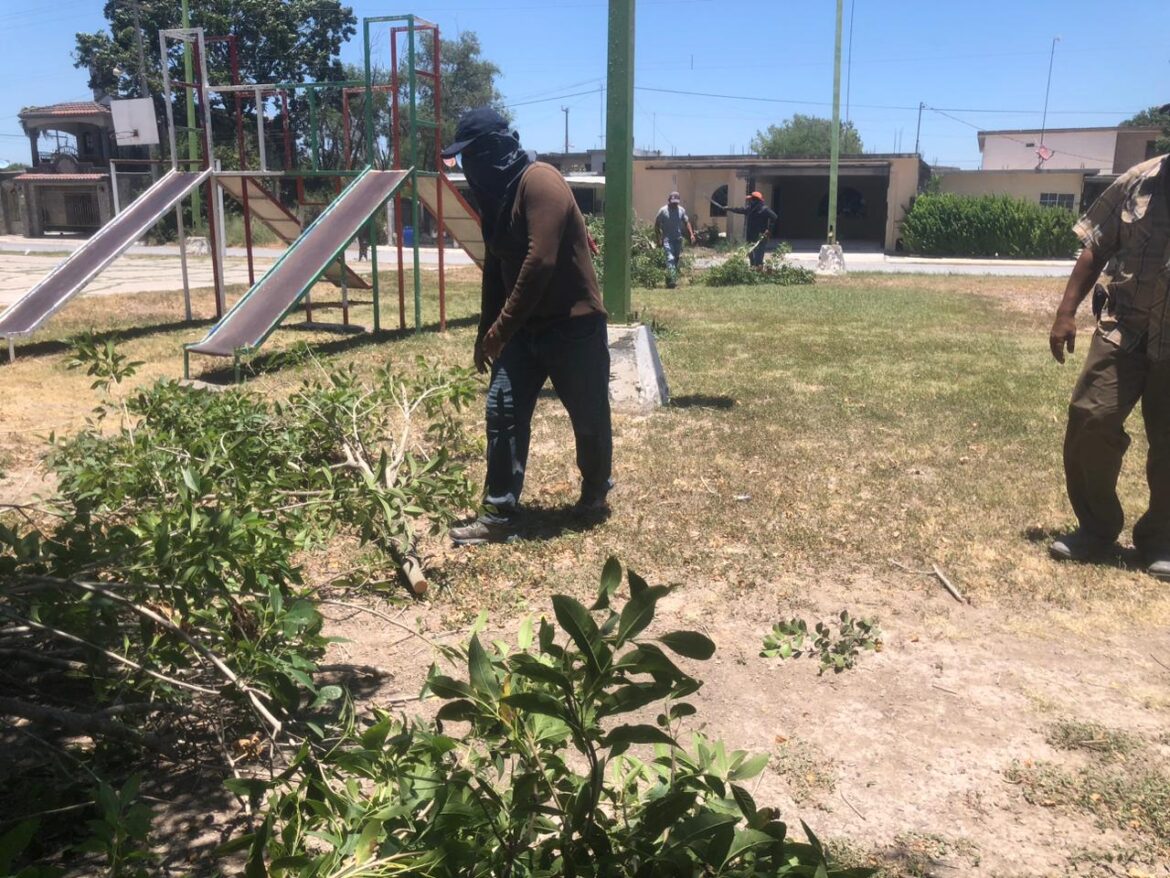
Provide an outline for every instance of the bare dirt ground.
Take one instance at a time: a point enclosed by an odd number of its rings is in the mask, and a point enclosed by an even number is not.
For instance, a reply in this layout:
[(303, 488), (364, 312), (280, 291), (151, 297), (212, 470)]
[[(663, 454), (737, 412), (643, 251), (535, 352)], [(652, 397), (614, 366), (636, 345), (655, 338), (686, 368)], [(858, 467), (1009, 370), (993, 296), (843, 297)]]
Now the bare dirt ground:
[[(691, 665), (705, 685), (695, 700), (702, 730), (734, 747), (775, 755), (753, 793), (758, 801), (776, 804), (792, 825), (801, 817), (822, 837), (845, 843), (859, 862), (881, 863), (894, 875), (1062, 876), (1067, 875), (1170, 875), (1170, 867), (1137, 836), (1107, 825), (1067, 802), (1030, 803), (1007, 773), (1013, 764), (1046, 761), (1076, 767), (1079, 759), (1046, 743), (1046, 729), (1061, 718), (1097, 724), (1141, 737), (1164, 761), (1170, 752), (1163, 734), (1170, 718), (1170, 672), (1158, 659), (1170, 655), (1170, 632), (1111, 624), (1108, 607), (1070, 611), (1039, 607), (1025, 616), (1004, 613), (997, 607), (959, 605), (933, 579), (891, 570), (843, 570), (836, 576), (778, 583), (747, 596), (723, 585), (691, 580), (663, 603), (655, 629), (692, 628), (706, 632), (718, 645), (714, 660)], [(424, 641), (371, 616), (331, 606), (330, 633), (347, 639), (335, 647), (334, 661), (394, 669), (367, 698), (370, 704), (429, 713), (427, 706), (401, 703), (419, 691), (435, 652)], [(864, 657), (853, 671), (818, 676), (816, 661), (761, 659), (758, 644), (773, 620), (794, 615), (827, 620), (846, 605), (854, 615), (878, 614), (882, 619), (883, 650)], [(433, 639), (458, 640), (438, 605), (380, 609)], [(491, 630), (506, 639), (518, 619), (493, 617)]]
[[(823, 838), (831, 839), (852, 863), (880, 865), (889, 876), (1170, 876), (1168, 847), (1151, 842), (1149, 821), (1137, 817), (1170, 804), (1166, 770), (1170, 763), (1170, 588), (1131, 573), (1133, 603), (1094, 596), (1049, 602), (981, 591), (971, 605), (954, 601), (928, 567), (905, 569), (892, 563), (850, 564), (845, 558), (793, 572), (781, 563), (771, 581), (745, 583), (725, 574), (739, 556), (759, 553), (750, 533), (718, 551), (728, 566), (706, 575), (656, 559), (657, 581), (684, 583), (662, 606), (655, 629), (694, 628), (709, 634), (719, 647), (713, 660), (691, 666), (705, 685), (695, 700), (699, 710), (694, 727), (737, 748), (774, 754), (754, 793), (757, 801), (777, 804), (793, 826), (802, 818)], [(338, 660), (395, 669), (369, 696), (369, 703), (411, 711), (429, 708), (400, 702), (418, 692), (434, 652), (406, 629), (414, 628), (435, 639), (460, 639), (459, 618), (439, 595), (435, 604), (383, 609), (407, 626), (393, 629), (372, 616), (331, 608)], [(829, 620), (846, 607), (852, 615), (880, 617), (884, 648), (864, 655), (852, 672), (818, 675), (816, 661), (761, 659), (760, 642), (774, 621), (795, 617)], [(1117, 818), (1096, 807), (1091, 779), (1108, 772), (1090, 747), (1080, 751), (1054, 746), (1052, 728), (1071, 722), (1131, 736), (1154, 768), (1153, 782), (1113, 809), (1133, 809)], [(948, 290), (995, 301), (997, 319), (1020, 322), (1022, 331), (1043, 331), (1053, 304), (1053, 284), (999, 283), (951, 278)], [(549, 432), (568, 428), (553, 405), (540, 408), (528, 491), (535, 503), (554, 504), (571, 492), (570, 475), (540, 456), (556, 453)], [(645, 499), (619, 493), (615, 516), (598, 535), (587, 534), (540, 573), (546, 591), (605, 543), (607, 531), (628, 533), (645, 528)], [(548, 613), (547, 601), (536, 593), (516, 606), (492, 605), (490, 631), (506, 640), (526, 613)], [(1037, 582), (1060, 575), (1061, 568), (1044, 558), (1042, 540), (1019, 560), (1017, 574)], [(459, 591), (475, 587), (457, 571), (478, 566), (466, 553), (435, 546), (435, 562), (449, 569)], [(1071, 787), (1052, 792), (1031, 782), (1041, 770), (1088, 781), (1083, 797)], [(619, 427), (619, 453), (636, 454), (637, 434), (652, 429), (653, 418)], [(510, 593), (522, 584), (496, 577), (477, 583), (480, 589)], [(906, 288), (907, 279), (869, 277), (866, 288)], [(717, 480), (687, 490), (718, 492), (730, 507), (737, 501)], [(764, 469), (759, 479), (783, 479), (785, 475)]]

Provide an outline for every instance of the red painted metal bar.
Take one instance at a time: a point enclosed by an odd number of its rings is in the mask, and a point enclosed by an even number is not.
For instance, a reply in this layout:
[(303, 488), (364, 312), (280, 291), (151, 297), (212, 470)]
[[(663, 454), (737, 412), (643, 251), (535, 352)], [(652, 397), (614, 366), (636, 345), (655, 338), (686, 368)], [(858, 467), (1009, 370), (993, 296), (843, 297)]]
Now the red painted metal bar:
[[(255, 284), (255, 275), (253, 245), (252, 216), (249, 201), (248, 186), (244, 185), (241, 192), (245, 243), (249, 282), (250, 287)], [(244, 134), (242, 96), (239, 91), (233, 92), (235, 106), (237, 147), (240, 170), (248, 170), (246, 147)], [(205, 38), (205, 43), (218, 42), (227, 42), (229, 49), (229, 57), (232, 85), (237, 86), (241, 84), (238, 42), (236, 35)], [(257, 112), (262, 111), (258, 105)]]

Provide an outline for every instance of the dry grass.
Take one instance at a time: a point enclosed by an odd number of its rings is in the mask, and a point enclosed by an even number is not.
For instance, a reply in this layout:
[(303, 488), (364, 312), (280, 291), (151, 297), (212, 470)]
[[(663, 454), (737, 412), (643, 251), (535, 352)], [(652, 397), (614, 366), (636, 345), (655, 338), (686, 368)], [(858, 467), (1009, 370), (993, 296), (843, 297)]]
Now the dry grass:
[[(1123, 566), (1057, 566), (1044, 554), (1047, 535), (1070, 524), (1059, 459), (1063, 412), (1076, 369), (1052, 364), (1046, 349), (1047, 310), (1058, 285), (1042, 279), (855, 276), (806, 288), (636, 291), (634, 306), (655, 325), (675, 403), (650, 418), (616, 417), (616, 516), (600, 528), (575, 532), (559, 511), (576, 497), (576, 478), (568, 419), (552, 399), (538, 407), (526, 500), (531, 510), (527, 543), (461, 554), (433, 545), (438, 581), (451, 586), (448, 607), (458, 617), (485, 608), (521, 608), (553, 578), (560, 589), (589, 588), (605, 556), (613, 554), (659, 581), (691, 581), (742, 592), (808, 575), (867, 570), (900, 577), (888, 558), (919, 568), (937, 561), (975, 601), (1046, 601), (1073, 608), (1087, 601), (1106, 601), (1119, 623), (1137, 612), (1166, 616), (1166, 590)], [(181, 375), (181, 343), (199, 339), (207, 327), (182, 325), (178, 293), (81, 299), (68, 308), (0, 374), (6, 386), (21, 388), (0, 398), (0, 450), (13, 469), (33, 464), (42, 447), (35, 437), (82, 423), (94, 401), (85, 376), (66, 370), (68, 336), (88, 327), (119, 332), (127, 355), (144, 362), (142, 380)], [(456, 364), (468, 362), (478, 301), (475, 271), (465, 269), (448, 287), (449, 332), (340, 336), (289, 328), (275, 334), (264, 351), (277, 354), (307, 342), (317, 361), (353, 362), (365, 370), (390, 360), (408, 369), (419, 354)], [(279, 397), (317, 366), (315, 361), (261, 357), (249, 387)], [(1142, 440), (1136, 439), (1123, 477), (1122, 494), (1130, 511), (1142, 508)], [(436, 276), (426, 274), (423, 323), (437, 322)], [(398, 323), (394, 276), (385, 275), (384, 326)], [(194, 358), (195, 377), (227, 378), (220, 362)], [(356, 293), (355, 322), (370, 324), (369, 293)], [(196, 293), (197, 315), (210, 317), (210, 293)], [(318, 304), (338, 294), (320, 285)], [(471, 412), (468, 426), (480, 430), (479, 412)], [(317, 319), (336, 319), (335, 312), (317, 311)]]

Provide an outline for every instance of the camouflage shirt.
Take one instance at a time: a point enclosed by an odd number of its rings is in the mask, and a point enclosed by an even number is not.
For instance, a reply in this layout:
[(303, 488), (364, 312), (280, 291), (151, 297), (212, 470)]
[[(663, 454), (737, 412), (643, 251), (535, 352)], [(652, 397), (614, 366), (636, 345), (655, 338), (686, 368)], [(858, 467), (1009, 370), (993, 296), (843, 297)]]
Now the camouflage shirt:
[(1098, 331), (1109, 341), (1127, 350), (1135, 350), (1143, 345), (1150, 360), (1170, 360), (1170, 156), (1160, 156), (1136, 165), (1113, 182), (1074, 226), (1074, 231), (1083, 244), (1102, 258), (1111, 262), (1107, 284), (1108, 302), (1100, 317)]

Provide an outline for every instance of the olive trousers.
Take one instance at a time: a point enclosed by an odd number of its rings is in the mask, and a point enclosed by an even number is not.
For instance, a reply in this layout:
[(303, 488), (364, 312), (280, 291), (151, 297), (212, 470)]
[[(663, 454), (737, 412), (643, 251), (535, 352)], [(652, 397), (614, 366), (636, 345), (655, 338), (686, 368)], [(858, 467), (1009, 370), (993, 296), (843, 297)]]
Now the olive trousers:
[(1064, 462), (1068, 495), (1083, 531), (1106, 542), (1115, 541), (1124, 526), (1124, 514), (1116, 489), (1122, 459), (1131, 441), (1123, 426), (1139, 400), (1149, 447), (1146, 469), (1150, 496), (1149, 507), (1132, 529), (1135, 546), (1145, 554), (1170, 550), (1170, 361), (1152, 361), (1147, 358), (1144, 343), (1126, 351), (1094, 333), (1084, 368), (1073, 391), (1064, 445)]

